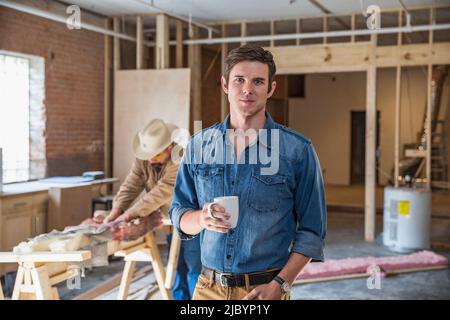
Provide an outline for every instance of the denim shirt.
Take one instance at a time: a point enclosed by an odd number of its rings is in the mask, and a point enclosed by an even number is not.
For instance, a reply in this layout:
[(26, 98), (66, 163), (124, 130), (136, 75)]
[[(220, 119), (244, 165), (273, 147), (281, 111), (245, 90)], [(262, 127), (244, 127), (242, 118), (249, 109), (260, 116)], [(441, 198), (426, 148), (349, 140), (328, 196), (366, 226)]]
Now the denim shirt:
[[(291, 252), (297, 252), (316, 261), (324, 261), (323, 249), (326, 232), (326, 207), (322, 175), (318, 159), (310, 140), (298, 132), (274, 122), (267, 112), (264, 130), (261, 130), (254, 142), (245, 148), (239, 160), (235, 160), (234, 150), (227, 133), (229, 125), (229, 115), (223, 122), (201, 131), (193, 136), (187, 147), (179, 168), (174, 189), (174, 197), (169, 211), (172, 221), (182, 240), (188, 240), (200, 235), (201, 259), (203, 265), (220, 272), (235, 273), (246, 273), (284, 267)], [(197, 235), (186, 235), (180, 228), (180, 220), (185, 211), (201, 209), (206, 202), (213, 202), (214, 198), (222, 196), (239, 196), (239, 215), (237, 227), (225, 234), (204, 229)]]

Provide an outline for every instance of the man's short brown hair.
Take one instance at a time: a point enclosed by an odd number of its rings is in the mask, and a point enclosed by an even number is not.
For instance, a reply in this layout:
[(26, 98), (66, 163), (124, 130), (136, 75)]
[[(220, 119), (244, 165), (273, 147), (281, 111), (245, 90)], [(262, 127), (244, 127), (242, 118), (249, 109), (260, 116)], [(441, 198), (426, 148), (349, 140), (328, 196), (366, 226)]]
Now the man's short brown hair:
[(237, 64), (243, 61), (257, 61), (268, 65), (269, 71), (269, 79), (268, 92), (270, 92), (272, 88), (271, 86), (272, 84), (273, 78), (276, 72), (276, 68), (275, 63), (273, 59), (273, 55), (269, 51), (265, 50), (261, 47), (249, 44), (231, 50), (227, 57), (225, 61), (225, 67), (224, 76), (228, 85), (229, 81), (229, 75), (232, 68)]

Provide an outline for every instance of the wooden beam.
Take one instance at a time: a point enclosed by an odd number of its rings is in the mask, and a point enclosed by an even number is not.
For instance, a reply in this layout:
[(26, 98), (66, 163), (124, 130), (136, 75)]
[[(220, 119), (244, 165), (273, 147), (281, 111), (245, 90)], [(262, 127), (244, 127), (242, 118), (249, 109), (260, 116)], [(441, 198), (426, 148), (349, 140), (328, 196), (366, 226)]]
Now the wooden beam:
[[(432, 79), (432, 73), (433, 65), (432, 61), (429, 61), (427, 71), (427, 106), (426, 113), (427, 111), (426, 124), (426, 146), (426, 185), (428, 189), (431, 189), (432, 177), (431, 169), (431, 165), (432, 157), (431, 159), (432, 149), (432, 87), (433, 84)], [(430, 54), (432, 54), (433, 42), (433, 31), (429, 30), (429, 41), (428, 45)], [(429, 23), (432, 24), (435, 22), (434, 15), (434, 10), (430, 8), (429, 17)], [(436, 110), (436, 105), (434, 109)]]
[[(111, 57), (112, 49), (112, 37), (104, 34), (104, 171), (107, 177), (112, 177), (112, 108), (112, 77), (111, 73), (112, 65)], [(106, 29), (111, 29), (111, 19), (107, 18), (104, 23)]]
[[(297, 19), (296, 20), (296, 33), (301, 33), (302, 31), (301, 23), (301, 19), (299, 18)], [(301, 39), (297, 38), (296, 40), (296, 44), (298, 47), (301, 43)]]
[(155, 61), (156, 69), (164, 69), (169, 67), (169, 28), (168, 17), (164, 14), (158, 14), (156, 18), (156, 32)]
[[(248, 23), (253, 23), (268, 22), (273, 19), (265, 19), (258, 18), (254, 19), (229, 20), (218, 20), (213, 23), (208, 24), (212, 26), (224, 24), (228, 25), (233, 24), (238, 24), (244, 21)], [(409, 6), (410, 11), (420, 10), (424, 10), (432, 8), (436, 9), (449, 8), (450, 4), (436, 4), (434, 5)], [(336, 20), (340, 17), (345, 16), (350, 16), (354, 13), (350, 12), (341, 12), (339, 13), (333, 13), (325, 14), (330, 18), (335, 18)], [(390, 13), (399, 11), (398, 7), (393, 7), (391, 8), (381, 9), (381, 14), (386, 13)], [(281, 18), (275, 20), (277, 21), (283, 21), (292, 20), (296, 17), (288, 17), (286, 18)], [(324, 14), (308, 16), (308, 18), (322, 18)], [(346, 29), (350, 28), (344, 21)]]
[[(114, 61), (114, 70), (120, 70), (121, 66), (121, 58), (120, 43), (120, 39), (116, 37), (114, 37), (114, 43), (113, 41), (114, 51), (113, 59)], [(113, 20), (113, 28), (115, 32), (120, 32), (120, 18), (116, 16)]]
[[(370, 64), (370, 45), (366, 43), (358, 43), (338, 44), (332, 44), (316, 46), (301, 47), (291, 46), (283, 46), (270, 48), (277, 65), (277, 74), (313, 73), (330, 72), (366, 71)], [(381, 46), (376, 48), (376, 66), (381, 67), (414, 66), (428, 65), (429, 61), (433, 64), (450, 64), (450, 42), (441, 42), (431, 44), (431, 53), (429, 44), (413, 44), (397, 46)]]
[[(274, 20), (271, 20), (270, 23), (270, 35), (274, 35), (275, 33), (275, 25)], [(273, 48), (274, 46), (274, 40), (272, 40), (274, 39), (270, 40), (270, 47)]]
[(371, 46), (370, 63), (367, 72), (366, 95), (366, 134), (365, 179), (365, 241), (372, 242), (375, 240), (375, 219), (376, 209), (375, 205), (376, 169), (376, 161), (375, 157), (376, 139), (377, 134), (376, 129), (376, 123), (377, 119), (376, 114), (376, 57), (377, 35), (372, 33), (371, 38)]
[[(355, 30), (356, 26), (356, 16), (357, 15), (353, 14), (351, 16), (351, 29), (352, 31)], [(351, 37), (351, 42), (354, 43), (355, 43), (355, 37), (354, 33)]]
[(143, 20), (142, 16), (137, 16), (136, 19), (136, 65), (136, 69), (142, 69), (143, 67), (143, 40), (144, 42), (143, 33)]
[[(227, 97), (221, 87), (220, 91), (221, 95), (221, 121), (225, 121), (224, 120), (228, 112), (228, 101)], [(221, 46), (222, 53), (221, 58), (221, 74), (224, 75), (225, 73), (225, 61), (228, 54), (228, 44), (224, 42)], [(226, 25), (222, 24), (222, 36), (226, 38)]]
[[(202, 64), (201, 53), (201, 45), (188, 45), (188, 66), (191, 71), (191, 112), (192, 115), (191, 120), (191, 125), (193, 125), (193, 121), (202, 121), (202, 115), (201, 92), (202, 88), (201, 81), (201, 68)], [(198, 28), (195, 26), (193, 26), (193, 38), (196, 38), (198, 34)]]
[(400, 155), (399, 157), (400, 149), (400, 117), (401, 95), (401, 73), (402, 71), (400, 66), (397, 66), (396, 71), (396, 84), (395, 107), (395, 139), (394, 162), (394, 186), (398, 188), (399, 167)]
[(172, 233), (172, 238), (171, 242), (169, 256), (166, 270), (165, 287), (170, 290), (173, 286), (177, 269), (179, 258), (180, 251), (181, 247), (181, 240), (177, 232), (174, 227), (174, 231)]
[[(323, 18), (323, 32), (328, 32), (328, 19), (325, 15)], [(323, 44), (326, 44), (327, 42), (327, 37), (324, 37), (323, 40)]]
[(177, 19), (176, 24), (176, 68), (182, 68), (183, 66), (183, 42), (182, 44), (183, 38), (183, 23)]
[[(400, 119), (401, 113), (400, 115), (401, 101), (401, 74), (402, 70), (400, 65), (397, 65), (396, 70), (396, 85), (395, 108), (395, 138), (394, 161), (394, 186), (398, 187), (399, 167), (400, 155), (399, 157), (400, 149), (400, 126), (401, 124)], [(400, 32), (397, 36), (397, 45), (401, 47), (402, 41), (402, 35)], [(398, 16), (398, 26), (400, 27), (402, 24), (402, 11), (399, 11)]]
[(60, 252), (40, 252), (22, 253), (4, 252), (0, 252), (0, 263), (10, 263), (33, 262), (78, 262), (85, 261), (91, 258), (91, 251), (86, 250), (86, 251)]
[[(246, 22), (241, 22), (240, 26), (241, 28), (241, 37), (243, 37), (247, 36), (247, 26)], [(243, 41), (242, 43), (241, 41), (241, 46), (247, 44), (247, 42)]]

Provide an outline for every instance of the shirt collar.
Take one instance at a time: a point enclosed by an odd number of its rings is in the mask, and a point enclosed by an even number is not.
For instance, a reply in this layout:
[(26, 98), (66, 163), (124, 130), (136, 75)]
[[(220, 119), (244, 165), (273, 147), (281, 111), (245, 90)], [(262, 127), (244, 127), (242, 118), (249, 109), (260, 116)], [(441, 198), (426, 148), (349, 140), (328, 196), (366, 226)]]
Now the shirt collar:
[[(275, 129), (275, 123), (269, 113), (265, 112), (266, 121), (265, 122), (263, 129), (267, 130), (266, 131), (267, 137), (266, 139), (262, 139), (258, 138), (258, 142), (262, 144), (263, 146), (267, 148), (271, 148), (271, 129)], [(229, 113), (221, 124), (220, 123), (219, 129), (221, 132), (224, 137), (226, 133), (226, 131), (229, 127), (230, 117)]]

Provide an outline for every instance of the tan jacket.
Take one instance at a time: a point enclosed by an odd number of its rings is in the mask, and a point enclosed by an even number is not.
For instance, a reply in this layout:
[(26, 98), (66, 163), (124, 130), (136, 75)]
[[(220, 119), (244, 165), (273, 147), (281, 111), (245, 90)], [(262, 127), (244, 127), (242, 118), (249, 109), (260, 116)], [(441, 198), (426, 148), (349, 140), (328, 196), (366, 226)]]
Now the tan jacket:
[[(129, 211), (135, 217), (141, 217), (146, 216), (158, 209), (162, 210), (163, 214), (167, 216), (173, 195), (173, 190), (179, 165), (170, 160), (166, 163), (162, 165), (153, 165), (148, 161), (136, 159), (133, 164), (130, 172), (121, 186), (113, 201), (113, 207), (122, 209), (124, 211)], [(130, 207), (131, 203), (136, 199), (145, 188), (146, 194)]]

